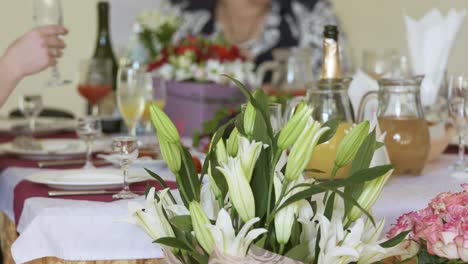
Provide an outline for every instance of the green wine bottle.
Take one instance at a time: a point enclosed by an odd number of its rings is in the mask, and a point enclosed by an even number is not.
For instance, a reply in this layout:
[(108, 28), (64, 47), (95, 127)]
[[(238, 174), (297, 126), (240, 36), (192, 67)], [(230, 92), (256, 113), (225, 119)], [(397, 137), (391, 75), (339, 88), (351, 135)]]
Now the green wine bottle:
[(114, 79), (113, 87), (114, 92), (116, 88), (115, 82), (118, 68), (118, 66), (114, 54), (110, 35), (109, 18), (109, 13), (110, 7), (108, 1), (99, 1), (97, 5), (98, 11), (98, 32), (93, 58), (106, 59), (111, 59), (112, 63), (113, 81)]

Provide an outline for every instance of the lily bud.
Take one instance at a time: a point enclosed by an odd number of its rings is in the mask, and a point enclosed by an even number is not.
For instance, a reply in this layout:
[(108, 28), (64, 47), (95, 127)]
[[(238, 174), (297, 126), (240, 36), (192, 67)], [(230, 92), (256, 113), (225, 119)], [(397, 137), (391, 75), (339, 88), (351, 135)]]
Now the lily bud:
[(216, 157), (219, 164), (223, 164), (227, 162), (227, 153), (225, 145), (223, 140), (219, 140), (216, 146)]
[[(382, 191), (385, 184), (391, 175), (393, 171), (392, 169), (385, 174), (371, 181), (365, 182), (362, 193), (357, 200), (357, 202), (364, 210), (368, 211), (376, 201), (380, 195)], [(362, 216), (363, 212), (357, 207), (353, 206), (351, 210), (348, 212), (347, 217), (349, 221), (354, 222)]]
[[(298, 212), (298, 204), (297, 202), (287, 206), (276, 213), (274, 220), (274, 224), (276, 237), (278, 243), (283, 245), (287, 244), (290, 238), (292, 230), (292, 227), (296, 219), (296, 216)], [(279, 178), (283, 176), (277, 176), (282, 172), (275, 172), (274, 185), (275, 196), (278, 201), (280, 196), (283, 185)]]
[(176, 143), (170, 143), (163, 140), (160, 140), (159, 142), (161, 153), (169, 168), (173, 173), (178, 173), (181, 167), (181, 157), (180, 146), (178, 142)]
[(150, 104), (150, 113), (152, 122), (155, 127), (157, 131), (158, 138), (162, 139), (170, 143), (180, 142), (180, 138), (177, 129), (169, 118), (160, 108), (153, 104)]
[(325, 127), (321, 128), (321, 124), (313, 120), (310, 116), (309, 119), (308, 124), (292, 147), (289, 157), (288, 162), (286, 166), (285, 177), (287, 181), (292, 181), (297, 179), (302, 173), (306, 167), (312, 156), (312, 154), (320, 138), (330, 127)]
[(244, 124), (244, 129), (245, 133), (249, 136), (253, 136), (254, 129), (255, 123), (256, 114), (256, 110), (253, 105), (249, 102), (248, 103), (245, 110), (244, 111), (244, 120), (243, 118)]
[(339, 145), (337, 150), (337, 154), (335, 160), (335, 165), (339, 168), (346, 166), (349, 162), (353, 160), (359, 148), (367, 136), (369, 132), (369, 128), (370, 126), (368, 121), (364, 121), (351, 130), (343, 139)]
[(262, 146), (262, 142), (256, 142), (254, 139), (251, 143), (246, 137), (239, 136), (238, 139), (239, 145), (239, 149), (237, 157), (239, 157), (241, 164), (242, 168), (244, 171), (247, 181), (250, 182), (256, 162), (261, 152)]
[(229, 157), (227, 164), (222, 165), (221, 167), (217, 167), (223, 174), (225, 178), (228, 185), (229, 195), (231, 201), (234, 207), (243, 221), (246, 222), (251, 219), (255, 217), (255, 202), (252, 190), (250, 185), (246, 177), (239, 158), (235, 158)]
[(227, 152), (229, 156), (234, 157), (237, 155), (238, 151), (238, 137), (239, 133), (237, 129), (238, 128), (234, 128), (231, 133), (228, 139), (227, 140)]
[(287, 149), (289, 147), (297, 140), (301, 133), (307, 125), (308, 119), (312, 113), (312, 108), (308, 107), (303, 101), (297, 107), (295, 112), (293, 116), (289, 120), (281, 131), (278, 138), (278, 147), (283, 150)]
[(208, 218), (197, 201), (192, 201), (189, 205), (190, 216), (192, 220), (192, 224), (196, 239), (201, 246), (209, 255), (212, 251), (214, 240), (212, 235), (208, 227), (211, 224)]

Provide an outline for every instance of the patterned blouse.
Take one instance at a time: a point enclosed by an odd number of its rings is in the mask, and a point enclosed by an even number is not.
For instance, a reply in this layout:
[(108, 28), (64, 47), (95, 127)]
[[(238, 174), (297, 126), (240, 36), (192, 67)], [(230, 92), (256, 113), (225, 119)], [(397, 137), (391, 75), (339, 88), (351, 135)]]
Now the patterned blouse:
[[(311, 47), (313, 51), (314, 56), (312, 56), (314, 71), (316, 77), (320, 70), (322, 61), (322, 34), (324, 25), (329, 24), (339, 24), (339, 21), (329, 0), (272, 0), (271, 9), (265, 20), (262, 30), (258, 37), (245, 42), (240, 45), (243, 49), (248, 50), (254, 57), (257, 65), (264, 61), (272, 60), (272, 50), (276, 48), (298, 47)], [(215, 20), (215, 12), (216, 0), (172, 0), (173, 4), (182, 10), (183, 22), (174, 39), (180, 39), (187, 35), (191, 35), (203, 34), (210, 37), (214, 37), (223, 33), (223, 29), (221, 24)], [(342, 66), (345, 72), (350, 68), (351, 62), (348, 54), (343, 54), (343, 50), (347, 51), (345, 34), (341, 31), (340, 39), (342, 50)]]

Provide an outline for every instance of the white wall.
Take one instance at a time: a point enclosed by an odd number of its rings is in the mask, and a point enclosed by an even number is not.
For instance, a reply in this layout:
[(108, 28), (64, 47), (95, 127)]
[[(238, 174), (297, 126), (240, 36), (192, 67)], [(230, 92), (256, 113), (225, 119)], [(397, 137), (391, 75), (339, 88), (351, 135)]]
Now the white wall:
[[(332, 0), (345, 30), (348, 34), (356, 61), (359, 65), (362, 51), (367, 48), (395, 48), (400, 51), (406, 51), (405, 35), (403, 21), (403, 13), (418, 18), (433, 7), (438, 7), (445, 13), (449, 7), (462, 8), (468, 8), (468, 0)], [(70, 29), (70, 33), (65, 39), (68, 45), (64, 55), (59, 64), (60, 69), (64, 77), (74, 79), (79, 59), (88, 58), (92, 55), (96, 36), (96, 0), (62, 0), (64, 12), (64, 24)], [(6, 103), (0, 110), (0, 115), (4, 115), (17, 106), (18, 96), (22, 93), (30, 93), (39, 91), (44, 95), (45, 105), (68, 109), (78, 114), (84, 113), (85, 101), (79, 95), (74, 84), (59, 88), (45, 88), (41, 86), (49, 75), (51, 71), (46, 71), (37, 75), (29, 77), (23, 80)], [(0, 0), (0, 52), (4, 50), (15, 38), (33, 26), (32, 15), (32, 0)], [(120, 46), (126, 41), (134, 14), (144, 7), (155, 6), (158, 0), (111, 0), (112, 8), (112, 36), (114, 40), (114, 48), (118, 51)], [(468, 55), (468, 17), (462, 27), (449, 61), (449, 71), (466, 72), (466, 62)]]

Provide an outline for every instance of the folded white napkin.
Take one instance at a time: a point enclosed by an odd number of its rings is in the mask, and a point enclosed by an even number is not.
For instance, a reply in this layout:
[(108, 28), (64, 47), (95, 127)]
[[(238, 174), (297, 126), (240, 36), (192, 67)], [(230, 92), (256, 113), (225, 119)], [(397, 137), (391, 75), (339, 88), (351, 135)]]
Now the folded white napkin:
[(438, 9), (433, 9), (423, 16), (419, 21), (405, 15), (405, 22), (408, 45), (412, 68), (414, 74), (425, 74), (421, 89), (421, 99), (423, 106), (428, 106), (435, 103), (446, 69), (449, 55), (459, 29), (465, 16), (466, 10), (457, 11), (451, 8), (445, 17)]
[[(350, 98), (352, 106), (354, 110), (355, 116), (355, 121), (360, 119), (358, 111), (360, 107), (361, 101), (365, 95), (369, 92), (373, 91), (377, 91), (379, 87), (377, 81), (372, 78), (362, 70), (358, 69), (354, 75), (352, 79), (353, 79), (348, 89), (348, 94)], [(376, 100), (369, 102), (368, 106), (364, 108), (363, 120), (367, 120), (371, 121), (377, 109), (377, 101)]]

